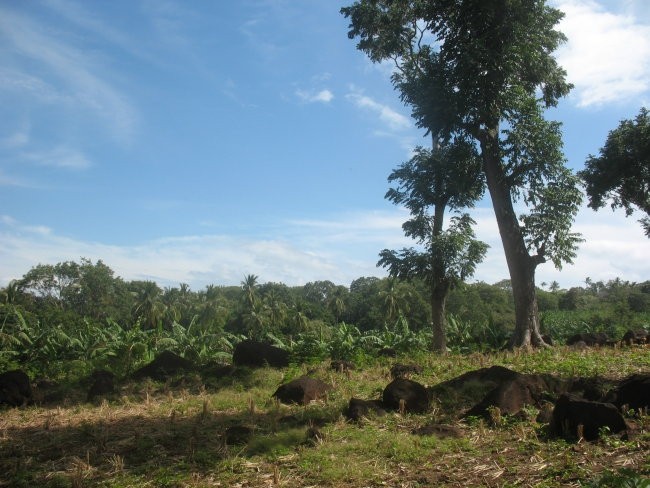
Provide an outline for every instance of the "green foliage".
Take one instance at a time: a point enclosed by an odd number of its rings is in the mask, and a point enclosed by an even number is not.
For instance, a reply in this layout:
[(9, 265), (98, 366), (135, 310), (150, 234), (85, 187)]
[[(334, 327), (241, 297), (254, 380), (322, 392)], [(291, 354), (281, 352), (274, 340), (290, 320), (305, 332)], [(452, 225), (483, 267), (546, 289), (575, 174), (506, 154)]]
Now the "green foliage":
[(318, 362), (326, 359), (329, 355), (329, 343), (321, 338), (323, 337), (311, 332), (299, 335), (297, 339), (292, 343), (291, 348), (292, 362), (299, 364), (314, 362)]
[[(357, 47), (374, 62), (392, 60), (396, 66), (393, 82), (405, 103), (412, 106), (417, 125), (433, 135), (435, 147), (439, 137), (445, 141), (456, 133), (480, 147), (483, 173), (474, 181), (481, 184), (484, 178), (490, 193), (513, 280), (517, 321), (511, 346), (521, 346), (532, 337), (536, 345), (539, 339), (534, 302), (534, 271), (536, 266), (550, 259), (557, 268), (574, 258), (580, 236), (570, 230), (581, 201), (577, 178), (565, 167), (559, 124), (544, 120), (544, 110), (557, 104), (558, 99), (568, 93), (571, 87), (565, 80), (566, 73), (551, 55), (567, 38), (554, 29), (564, 14), (541, 0), (522, 2), (487, 2), (483, 0), (452, 2), (442, 0), (398, 2), (390, 0), (359, 0), (340, 11), (350, 21), (349, 38), (358, 40)], [(384, 254), (384, 262), (395, 267), (399, 256)], [(517, 215), (514, 209), (518, 199), (525, 204), (525, 214)], [(444, 193), (444, 188), (428, 185), (435, 196)]]
[(354, 358), (358, 350), (362, 349), (362, 333), (355, 325), (341, 323), (333, 328), (331, 337), (329, 341), (329, 354), (334, 359), (350, 360)]
[(463, 319), (453, 314), (447, 315), (448, 333), (448, 341), (449, 347), (453, 352), (460, 353), (468, 353), (476, 351), (495, 350), (500, 350), (506, 345), (510, 332), (499, 324), (491, 320), (480, 322), (463, 320)]
[(641, 475), (629, 469), (624, 468), (617, 472), (607, 471), (594, 481), (584, 486), (591, 488), (650, 488), (650, 478)]
[[(103, 296), (101, 290), (108, 290), (106, 309), (81, 306), (64, 298), (43, 298), (43, 292), (20, 289), (18, 279), (0, 291), (0, 371), (21, 368), (36, 376), (63, 378), (90, 372), (95, 368), (112, 370), (118, 377), (125, 377), (166, 348), (202, 365), (211, 361), (229, 362), (234, 345), (243, 339), (242, 289), (238, 287), (210, 287), (196, 294), (186, 285), (161, 291), (153, 282), (123, 282), (115, 277), (115, 286), (105, 286), (104, 281), (98, 279), (99, 293), (89, 287), (87, 295)], [(379, 349), (389, 346), (404, 354), (418, 354), (429, 350), (432, 340), (429, 289), (424, 281), (366, 277), (354, 280), (348, 289), (326, 282), (314, 282), (305, 287), (288, 287), (276, 283), (255, 285), (256, 304), (260, 309), (264, 327), (254, 330), (255, 336), (290, 350), (296, 363), (313, 362), (331, 357), (361, 361), (374, 357)], [(559, 343), (578, 332), (605, 332), (614, 339), (620, 339), (628, 329), (650, 329), (650, 282), (632, 283), (618, 279), (595, 283), (587, 277), (586, 286), (563, 290), (554, 285), (550, 291), (539, 290), (542, 330)], [(467, 352), (500, 349), (514, 324), (513, 294), (509, 279), (492, 285), (485, 283), (462, 284), (451, 291), (447, 302), (448, 346), (452, 351)], [(91, 269), (107, 279), (112, 273), (105, 265), (83, 262), (78, 266), (37, 266), (38, 273), (28, 273), (32, 278), (44, 270)], [(141, 303), (157, 303), (164, 311), (153, 328)], [(287, 314), (272, 318), (271, 306)], [(109, 316), (114, 311), (122, 320)]]
[(635, 207), (647, 214), (640, 221), (648, 237), (650, 237), (650, 113), (644, 106), (634, 120), (622, 120), (618, 127), (609, 133), (604, 147), (600, 148), (600, 155), (597, 157), (590, 155), (585, 164), (585, 169), (579, 173), (586, 185), (586, 190), (590, 199), (589, 206), (596, 210), (603, 207), (608, 203), (614, 208), (624, 208), (627, 215), (631, 215)]

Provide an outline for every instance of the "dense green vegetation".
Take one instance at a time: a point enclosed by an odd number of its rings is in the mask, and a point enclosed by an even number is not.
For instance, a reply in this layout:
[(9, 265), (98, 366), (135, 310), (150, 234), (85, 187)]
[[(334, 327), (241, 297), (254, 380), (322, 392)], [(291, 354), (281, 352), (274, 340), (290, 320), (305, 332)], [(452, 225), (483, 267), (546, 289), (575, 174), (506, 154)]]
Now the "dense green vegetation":
[[(110, 369), (119, 376), (125, 375), (163, 350), (171, 350), (199, 363), (229, 360), (233, 344), (245, 336), (266, 340), (290, 349), (297, 362), (317, 361), (326, 357), (364, 359), (383, 347), (392, 347), (399, 351), (427, 351), (432, 343), (427, 284), (417, 280), (405, 281), (389, 278), (364, 277), (354, 280), (348, 287), (321, 280), (292, 288), (280, 283), (259, 283), (255, 275), (246, 276), (240, 286), (207, 286), (204, 290), (194, 291), (186, 284), (162, 289), (152, 281), (126, 281), (119, 277), (104, 262), (81, 261), (36, 266), (0, 291), (0, 371), (20, 367), (37, 376), (59, 377), (74, 373), (87, 373), (94, 368)], [(650, 282), (630, 283), (616, 279), (605, 283), (587, 279), (584, 286), (563, 290), (554, 283), (537, 290), (543, 331), (560, 344), (576, 332), (602, 331), (617, 340), (629, 329), (650, 328)], [(448, 346), (453, 352), (498, 350), (505, 345), (514, 325), (514, 304), (509, 282), (505, 280), (495, 284), (475, 283), (462, 285), (451, 291), (447, 304)]]

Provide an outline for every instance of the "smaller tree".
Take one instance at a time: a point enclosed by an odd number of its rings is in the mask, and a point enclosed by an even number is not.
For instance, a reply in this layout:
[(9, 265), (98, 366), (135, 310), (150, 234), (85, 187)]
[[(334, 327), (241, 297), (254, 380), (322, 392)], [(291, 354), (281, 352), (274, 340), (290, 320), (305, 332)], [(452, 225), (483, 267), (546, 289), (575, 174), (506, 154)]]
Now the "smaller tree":
[(418, 147), (412, 159), (393, 172), (387, 179), (399, 182), (399, 187), (388, 190), (386, 198), (399, 205), (405, 205), (410, 211), (412, 218), (403, 224), (404, 234), (415, 239), (423, 249), (405, 248), (398, 252), (386, 249), (380, 252), (379, 266), (388, 268), (390, 275), (403, 279), (420, 278), (429, 286), (432, 313), (433, 349), (441, 353), (446, 352), (445, 317), (445, 303), (450, 290), (473, 274), (476, 266), (484, 258), (488, 245), (477, 240), (472, 229), (474, 222), (468, 214), (455, 215), (445, 230), (444, 225), (444, 215), (447, 207), (455, 211), (472, 205), (482, 195), (483, 181), (480, 175), (480, 162), (472, 145), (459, 137), (448, 143), (434, 139), (434, 148), (430, 150)]
[(610, 203), (612, 209), (624, 208), (628, 217), (637, 208), (647, 215), (639, 220), (646, 234), (650, 239), (650, 114), (646, 108), (642, 108), (634, 120), (623, 120), (616, 129), (610, 131), (604, 146), (600, 150), (600, 154), (597, 158), (591, 154), (585, 164), (585, 169), (578, 174), (586, 184), (586, 192), (590, 199), (589, 206), (596, 210)]

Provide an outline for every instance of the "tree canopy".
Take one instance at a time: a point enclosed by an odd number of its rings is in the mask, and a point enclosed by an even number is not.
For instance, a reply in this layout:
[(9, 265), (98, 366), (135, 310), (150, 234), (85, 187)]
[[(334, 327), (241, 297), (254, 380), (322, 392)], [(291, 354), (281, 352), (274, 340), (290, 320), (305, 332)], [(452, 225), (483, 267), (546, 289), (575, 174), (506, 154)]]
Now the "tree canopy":
[[(376, 62), (392, 59), (398, 67), (392, 80), (403, 100), (411, 106), (418, 125), (435, 135), (461, 133), (473, 139), (480, 146), (483, 173), (492, 201), (511, 277), (517, 310), (517, 327), (511, 346), (544, 345), (539, 330), (534, 281), (535, 266), (550, 260), (558, 267), (574, 258), (580, 237), (570, 229), (581, 200), (576, 178), (566, 167), (561, 148), (560, 124), (544, 120), (544, 109), (555, 105), (572, 87), (565, 80), (566, 74), (551, 54), (566, 38), (554, 28), (564, 14), (540, 0), (414, 0), (399, 2), (388, 0), (360, 0), (340, 11), (350, 20), (349, 38), (358, 40), (357, 47)], [(515, 203), (526, 207), (522, 214), (516, 214)]]
[(596, 210), (609, 203), (613, 209), (623, 207), (629, 217), (636, 207), (647, 215), (640, 220), (646, 234), (650, 239), (650, 114), (644, 106), (634, 120), (623, 120), (616, 129), (610, 131), (604, 146), (599, 150), (599, 156), (590, 155), (585, 164), (585, 169), (579, 173), (585, 183), (590, 207)]

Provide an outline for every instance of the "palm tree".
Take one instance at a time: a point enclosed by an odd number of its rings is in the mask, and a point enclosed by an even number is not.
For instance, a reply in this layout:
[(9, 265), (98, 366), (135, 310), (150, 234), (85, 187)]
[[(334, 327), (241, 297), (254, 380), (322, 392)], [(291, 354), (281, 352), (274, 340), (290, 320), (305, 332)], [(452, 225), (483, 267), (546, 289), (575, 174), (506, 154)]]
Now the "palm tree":
[(278, 326), (281, 326), (282, 322), (286, 319), (288, 307), (281, 299), (278, 293), (273, 289), (269, 289), (264, 298), (265, 304), (271, 325), (274, 331), (278, 331)]
[(328, 302), (328, 307), (334, 316), (336, 324), (340, 322), (340, 318), (344, 311), (346, 310), (345, 297), (347, 290), (342, 286), (336, 288), (331, 295)]
[(243, 313), (242, 317), (243, 323), (247, 332), (247, 336), (251, 339), (262, 339), (266, 328), (267, 315), (266, 311), (267, 311), (266, 307), (262, 305), (259, 301), (255, 301), (251, 309)]
[(6, 304), (11, 304), (15, 303), (15, 302), (20, 290), (19, 287), (20, 283), (16, 280), (11, 280), (8, 284), (1, 292), (2, 296), (2, 302)]
[(155, 282), (149, 281), (137, 282), (138, 289), (134, 293), (136, 297), (136, 303), (134, 307), (134, 314), (137, 319), (140, 320), (144, 327), (148, 329), (152, 329), (159, 326), (166, 308), (161, 299), (161, 290)]
[(252, 311), (257, 301), (258, 276), (256, 275), (250, 274), (246, 275), (244, 281), (241, 282), (243, 293), (243, 301), (248, 311)]
[(378, 293), (383, 302), (383, 307), (387, 324), (394, 324), (398, 318), (408, 311), (408, 299), (410, 295), (409, 291), (405, 290), (396, 277), (389, 277), (386, 281), (386, 288)]

